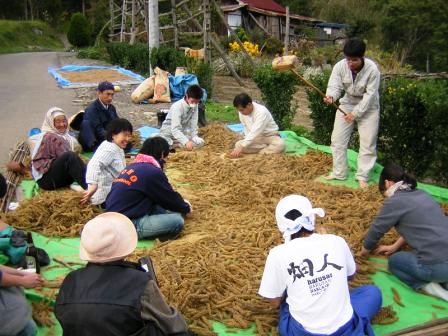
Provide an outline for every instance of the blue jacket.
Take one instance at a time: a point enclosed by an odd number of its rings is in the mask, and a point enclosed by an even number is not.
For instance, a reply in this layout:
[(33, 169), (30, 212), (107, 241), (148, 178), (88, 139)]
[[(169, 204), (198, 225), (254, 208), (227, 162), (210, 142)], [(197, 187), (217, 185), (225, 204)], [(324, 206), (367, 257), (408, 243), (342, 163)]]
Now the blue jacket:
[(106, 134), (105, 130), (108, 123), (113, 120), (118, 118), (118, 115), (114, 106), (110, 104), (107, 109), (103, 106), (103, 104), (97, 99), (89, 105), (85, 110), (82, 123), (81, 124), (79, 136), (79, 141), (85, 151), (90, 151), (94, 150), (105, 140)]
[(137, 219), (146, 215), (150, 215), (155, 209), (157, 205), (169, 211), (185, 214), (190, 213), (190, 206), (185, 202), (180, 194), (173, 190), (163, 170), (147, 163), (132, 163), (126, 167), (114, 181), (110, 192), (106, 200), (106, 211), (110, 211), (122, 213), (131, 219)]

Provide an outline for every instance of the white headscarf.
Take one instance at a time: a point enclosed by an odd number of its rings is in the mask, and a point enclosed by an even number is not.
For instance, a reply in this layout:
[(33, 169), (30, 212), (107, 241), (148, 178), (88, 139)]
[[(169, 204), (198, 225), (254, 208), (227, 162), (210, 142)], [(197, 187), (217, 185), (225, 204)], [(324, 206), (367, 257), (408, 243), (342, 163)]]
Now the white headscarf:
[[(298, 195), (289, 195), (280, 200), (276, 208), (276, 219), (278, 227), (286, 243), (291, 240), (291, 235), (299, 231), (303, 228), (309, 231), (314, 231), (315, 225), (315, 216), (324, 217), (326, 212), (321, 208), (312, 208), (311, 202), (306, 197)], [(284, 217), (292, 210), (300, 211), (301, 215), (294, 220)]]
[(61, 108), (57, 107), (51, 107), (47, 112), (41, 128), (42, 134), (48, 133), (54, 133), (64, 138), (70, 145), (71, 150), (74, 152), (78, 144), (77, 140), (69, 134), (69, 129), (68, 125), (64, 132), (59, 132), (54, 125), (54, 119), (59, 116), (63, 116), (67, 119), (65, 112)]

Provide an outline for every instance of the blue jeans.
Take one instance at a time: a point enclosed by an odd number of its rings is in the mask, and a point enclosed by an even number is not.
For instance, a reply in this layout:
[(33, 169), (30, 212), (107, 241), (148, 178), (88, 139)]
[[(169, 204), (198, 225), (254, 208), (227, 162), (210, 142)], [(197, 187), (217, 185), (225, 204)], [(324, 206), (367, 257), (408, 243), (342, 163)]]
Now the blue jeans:
[[(370, 336), (375, 336), (370, 325), (370, 320), (377, 314), (381, 307), (382, 302), (382, 298), (380, 289), (373, 285), (367, 285), (353, 289), (350, 293), (350, 298), (354, 313), (352, 319), (350, 320), (329, 336), (363, 336), (366, 334)], [(285, 300), (280, 307), (279, 326), (278, 328), (280, 336), (325, 336), (323, 335), (309, 332), (298, 322), (293, 318), (289, 311), (289, 307)]]
[(17, 334), (16, 336), (35, 336), (37, 333), (37, 327), (33, 319), (30, 319), (22, 331)]
[(166, 235), (174, 235), (182, 230), (184, 224), (184, 220), (181, 214), (177, 213), (169, 212), (162, 208), (157, 206), (155, 210), (150, 214), (136, 219), (132, 219), (133, 224), (134, 222), (139, 239), (148, 238), (155, 238)]
[(448, 262), (433, 264), (423, 264), (419, 262), (415, 254), (411, 252), (398, 252), (389, 257), (388, 265), (390, 272), (396, 276), (402, 281), (414, 289), (419, 289), (430, 282), (442, 283), (443, 284), (448, 282)]

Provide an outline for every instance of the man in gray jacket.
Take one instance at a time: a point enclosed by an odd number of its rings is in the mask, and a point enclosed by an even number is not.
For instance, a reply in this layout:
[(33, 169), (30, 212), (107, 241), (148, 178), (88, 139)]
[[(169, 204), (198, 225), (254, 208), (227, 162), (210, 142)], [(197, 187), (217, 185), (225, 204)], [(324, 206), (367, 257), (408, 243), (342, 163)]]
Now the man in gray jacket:
[(364, 57), (366, 46), (362, 40), (355, 38), (347, 40), (343, 50), (346, 57), (334, 66), (328, 85), (324, 102), (330, 104), (334, 102), (345, 92), (340, 101), (340, 107), (346, 114), (337, 110), (331, 140), (331, 144), (333, 160), (333, 171), (325, 178), (343, 180), (347, 178), (348, 173), (347, 152), (347, 147), (356, 121), (358, 128), (360, 144), (356, 177), (361, 187), (368, 187), (368, 174), (374, 166), (377, 157), (376, 146), (380, 113), (379, 112), (379, 97), (380, 73), (375, 63), (371, 60)]

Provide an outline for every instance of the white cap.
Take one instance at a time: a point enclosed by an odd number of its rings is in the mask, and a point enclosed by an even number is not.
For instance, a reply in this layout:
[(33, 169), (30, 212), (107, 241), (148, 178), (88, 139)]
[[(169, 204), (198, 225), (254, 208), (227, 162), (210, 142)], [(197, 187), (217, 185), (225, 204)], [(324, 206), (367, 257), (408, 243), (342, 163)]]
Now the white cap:
[[(315, 216), (324, 217), (326, 212), (321, 208), (312, 208), (311, 202), (306, 197), (298, 195), (289, 195), (280, 200), (277, 205), (275, 214), (278, 227), (286, 242), (290, 241), (290, 236), (304, 228), (309, 231), (314, 231), (315, 225)], [(294, 220), (284, 217), (293, 210), (299, 211), (299, 216)]]

